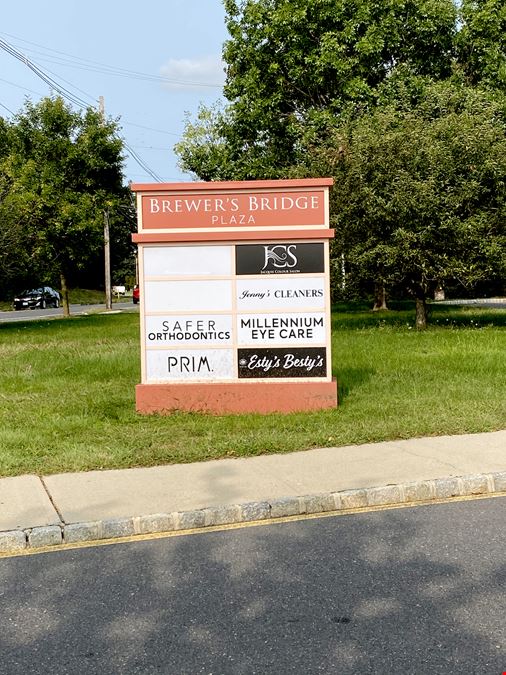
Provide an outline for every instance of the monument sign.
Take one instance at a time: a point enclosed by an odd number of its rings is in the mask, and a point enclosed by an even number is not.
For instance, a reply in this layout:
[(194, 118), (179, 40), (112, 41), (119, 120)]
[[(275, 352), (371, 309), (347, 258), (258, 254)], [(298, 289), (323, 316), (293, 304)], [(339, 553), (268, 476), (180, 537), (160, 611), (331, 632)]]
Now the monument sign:
[(139, 412), (168, 412), (178, 409), (221, 413), (293, 411), (337, 406), (337, 385), (331, 375), (330, 332), (329, 258), (328, 243), (333, 234), (328, 221), (328, 191), (333, 179), (299, 180), (157, 184), (136, 184), (131, 187), (137, 194), (139, 228), (133, 239), (138, 244), (141, 326), (141, 362), (142, 382), (136, 388), (136, 405)]

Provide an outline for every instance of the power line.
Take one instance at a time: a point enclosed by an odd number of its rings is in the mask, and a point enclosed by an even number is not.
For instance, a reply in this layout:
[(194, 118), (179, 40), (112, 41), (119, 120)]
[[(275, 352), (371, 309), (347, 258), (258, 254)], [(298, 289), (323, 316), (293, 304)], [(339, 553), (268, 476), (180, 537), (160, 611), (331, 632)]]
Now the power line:
[(6, 110), (12, 115), (13, 115), (14, 117), (15, 113), (2, 103), (0, 101), (0, 106)]
[(27, 57), (9, 44), (9, 43), (0, 38), (0, 48), (2, 49), (24, 64), (51, 88), (65, 98), (79, 107), (88, 107), (88, 104), (82, 99), (74, 94), (51, 78), (38, 66)]
[(138, 149), (147, 149), (157, 151), (163, 151), (165, 152), (169, 150), (169, 148), (165, 146), (157, 146), (141, 145), (137, 145), (137, 144), (132, 146), (133, 148)]
[(130, 79), (134, 79), (142, 81), (156, 82), (186, 87), (190, 87), (209, 88), (213, 89), (222, 88), (223, 84), (211, 83), (207, 83), (190, 80), (182, 80), (168, 77), (161, 75), (153, 75), (136, 71), (131, 71), (114, 67), (102, 66), (104, 67), (82, 65), (63, 59), (50, 58), (32, 50), (27, 50), (40, 55), (38, 60), (89, 72), (92, 72)]
[(179, 137), (182, 135), (180, 133), (170, 132), (167, 131), (141, 125), (124, 120), (122, 120), (122, 124), (129, 126), (132, 126), (152, 131), (169, 135)]
[[(68, 90), (46, 74), (43, 70), (24, 55), (4, 40), (0, 38), (0, 49), (2, 49), (23, 63), (55, 91), (59, 93), (62, 97), (80, 108), (86, 109), (90, 107), (85, 101)], [(124, 146), (127, 150), (129, 155), (137, 162), (142, 169), (152, 176), (155, 181), (163, 182), (161, 178), (153, 171), (149, 167), (131, 147), (122, 139)]]
[(131, 157), (150, 175), (151, 175), (156, 182), (163, 182), (162, 178), (149, 168), (148, 166), (130, 146), (123, 140), (124, 146), (128, 151)]
[(0, 78), (0, 82), (1, 81), (8, 84), (12, 86), (23, 90), (37, 95), (40, 96), (44, 96), (44, 94), (42, 93), (17, 84), (7, 80)]
[[(184, 177), (179, 176), (175, 177), (171, 177), (163, 176), (163, 182), (188, 182), (189, 179)], [(131, 179), (132, 178), (137, 178), (144, 177), (148, 174), (143, 173), (141, 174), (130, 174)]]
[(48, 69), (46, 69), (47, 71), (56, 77), (57, 77), (67, 84), (71, 86), (75, 89), (89, 98), (94, 104), (96, 103), (96, 99), (90, 94), (81, 89), (74, 84), (68, 81), (67, 80)]
[(213, 83), (208, 83), (182, 79), (169, 78), (162, 75), (154, 75), (110, 65), (95, 61), (74, 56), (65, 52), (51, 49), (37, 43), (34, 43), (6, 33), (1, 33), (24, 43), (39, 47), (47, 52), (61, 55), (69, 58), (63, 58), (35, 50), (31, 49), (26, 50), (42, 57), (40, 60), (83, 70), (116, 76), (147, 81), (153, 81), (181, 86), (193, 86), (211, 88), (222, 88), (223, 84)]
[[(181, 135), (181, 133), (172, 132), (134, 123), (127, 120), (121, 119), (121, 126), (131, 126), (151, 131), (158, 133), (169, 135), (179, 138)], [(0, 77), (0, 81), (27, 92), (35, 94), (38, 96), (45, 96), (42, 92), (33, 90), (29, 88), (4, 79)], [(92, 96), (86, 93), (90, 98), (90, 99), (94, 100)]]

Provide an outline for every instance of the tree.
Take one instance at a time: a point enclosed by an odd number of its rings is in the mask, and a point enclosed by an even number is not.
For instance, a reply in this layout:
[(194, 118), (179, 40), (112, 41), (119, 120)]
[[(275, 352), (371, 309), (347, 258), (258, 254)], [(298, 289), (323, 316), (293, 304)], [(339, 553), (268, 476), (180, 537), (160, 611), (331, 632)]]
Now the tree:
[(25, 233), (25, 249), (30, 251), (31, 264), (47, 279), (59, 278), (64, 299), (64, 313), (69, 315), (67, 281), (74, 270), (82, 269), (103, 246), (103, 212), (105, 208), (113, 208), (127, 198), (127, 191), (122, 184), (122, 142), (116, 134), (116, 123), (102, 119), (99, 113), (90, 108), (83, 113), (74, 111), (59, 98), (46, 98), (35, 104), (27, 102), (23, 111), (17, 115), (11, 128), (9, 152), (2, 162), (2, 171), (8, 187), (2, 203), (3, 208), (11, 212), (12, 218)]
[(334, 129), (334, 142), (323, 147), (308, 148), (308, 153), (321, 168), (322, 156), (327, 163), (333, 157), (335, 223), (352, 265), (360, 276), (388, 285), (398, 284), (417, 300), (416, 326), (423, 329), (427, 324), (426, 299), (436, 286), (450, 280), (472, 285), (482, 279), (506, 278), (506, 122), (504, 107), (482, 92), (450, 83), (438, 83), (427, 88), (421, 102), (410, 111), (390, 106), (379, 109)]
[(237, 170), (230, 153), (228, 143), (225, 139), (222, 131), (226, 124), (226, 112), (217, 104), (211, 108), (200, 106), (195, 123), (187, 114), (183, 140), (175, 146), (176, 153), (179, 157), (179, 166), (185, 171), (193, 173), (201, 180), (226, 180), (237, 177)]
[(214, 179), (229, 170), (228, 178), (263, 178), (279, 176), (300, 159), (300, 138), (306, 126), (323, 117), (338, 115), (350, 105), (357, 112), (366, 110), (377, 103), (378, 87), (400, 66), (405, 66), (411, 73), (442, 78), (450, 74), (456, 19), (456, 8), (451, 0), (386, 0), (380, 3), (369, 0), (253, 0), (226, 0), (227, 27), (231, 37), (224, 45), (224, 59), (227, 64), (227, 79), (224, 92), (230, 104), (219, 114), (203, 109), (200, 116), (201, 125), (188, 125), (183, 141), (177, 147), (184, 168), (198, 173), (203, 170)]
[(468, 79), (469, 83), (475, 86), (480, 84), (506, 93), (506, 6), (503, 0), (462, 0), (461, 15), (462, 26), (457, 38), (457, 44), (459, 60)]
[(195, 125), (188, 122), (183, 141), (177, 146), (182, 168), (208, 180), (334, 175), (335, 187), (331, 196), (331, 219), (338, 231), (334, 262), (335, 269), (352, 268), (355, 279), (375, 285), (384, 301), (384, 288), (396, 286), (409, 291), (417, 300), (417, 326), (424, 327), (427, 319), (425, 302), (434, 285), (448, 280), (471, 286), (484, 279), (505, 279), (504, 198), (504, 147), (506, 11), (503, 0), (387, 0), (379, 4), (364, 0), (225, 0), (230, 39), (225, 45), (227, 107), (218, 112), (203, 108)]

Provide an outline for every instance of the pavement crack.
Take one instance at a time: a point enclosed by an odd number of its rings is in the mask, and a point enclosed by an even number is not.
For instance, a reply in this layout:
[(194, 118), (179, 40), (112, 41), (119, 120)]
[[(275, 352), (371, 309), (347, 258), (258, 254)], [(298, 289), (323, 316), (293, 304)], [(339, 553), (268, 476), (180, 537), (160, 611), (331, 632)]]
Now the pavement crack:
[(60, 520), (61, 525), (65, 525), (66, 524), (61, 513), (50, 492), (44, 480), (44, 477), (39, 475), (39, 479), (50, 501)]

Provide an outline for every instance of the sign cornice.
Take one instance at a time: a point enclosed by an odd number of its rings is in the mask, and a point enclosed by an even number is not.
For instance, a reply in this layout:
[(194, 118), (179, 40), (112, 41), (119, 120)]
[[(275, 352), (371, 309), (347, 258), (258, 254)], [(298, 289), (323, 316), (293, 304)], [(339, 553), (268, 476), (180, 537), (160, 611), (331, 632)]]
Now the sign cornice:
[(224, 190), (247, 191), (261, 189), (293, 189), (293, 190), (306, 188), (329, 187), (333, 185), (333, 178), (307, 178), (302, 179), (261, 180), (241, 181), (219, 181), (197, 182), (155, 183), (133, 183), (129, 186), (133, 192), (140, 193), (149, 193), (154, 192), (159, 193), (166, 192), (196, 192), (200, 191), (207, 192), (219, 192)]

